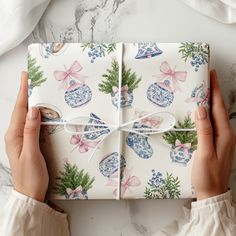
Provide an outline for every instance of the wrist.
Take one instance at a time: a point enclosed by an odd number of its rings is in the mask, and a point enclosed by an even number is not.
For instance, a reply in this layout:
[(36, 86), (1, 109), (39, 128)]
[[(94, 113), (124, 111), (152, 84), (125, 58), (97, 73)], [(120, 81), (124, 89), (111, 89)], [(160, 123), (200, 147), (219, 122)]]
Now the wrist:
[(213, 190), (208, 192), (204, 192), (196, 193), (197, 199), (197, 201), (199, 201), (213, 197), (223, 194), (227, 192), (227, 188), (226, 190)]
[(45, 201), (45, 194), (30, 192), (22, 190), (18, 188), (14, 187), (14, 190), (20, 193), (33, 199), (40, 202), (44, 203)]

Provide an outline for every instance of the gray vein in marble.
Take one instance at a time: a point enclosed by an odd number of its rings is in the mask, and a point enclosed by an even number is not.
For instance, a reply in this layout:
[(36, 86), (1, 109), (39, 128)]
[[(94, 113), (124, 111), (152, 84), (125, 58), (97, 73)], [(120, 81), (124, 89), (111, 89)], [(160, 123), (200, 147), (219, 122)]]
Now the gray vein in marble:
[[(120, 22), (121, 17), (128, 13), (128, 15), (130, 10), (119, 11), (122, 5), (126, 4), (126, 0), (100, 0), (88, 2), (89, 1), (80, 1), (75, 7), (73, 14), (67, 12), (68, 16), (72, 15), (75, 17), (71, 21), (64, 26), (62, 24), (58, 24), (58, 19), (53, 19), (53, 21), (45, 17), (42, 18), (35, 29), (26, 41), (27, 43), (38, 42), (75, 42), (88, 41), (86, 42), (105, 41), (110, 42), (112, 41), (115, 30), (114, 30)], [(48, 11), (53, 10), (53, 4), (50, 4)], [(62, 11), (58, 13), (58, 17), (65, 13)], [(56, 1), (54, 0), (52, 3)], [(129, 3), (133, 1), (129, 1)]]

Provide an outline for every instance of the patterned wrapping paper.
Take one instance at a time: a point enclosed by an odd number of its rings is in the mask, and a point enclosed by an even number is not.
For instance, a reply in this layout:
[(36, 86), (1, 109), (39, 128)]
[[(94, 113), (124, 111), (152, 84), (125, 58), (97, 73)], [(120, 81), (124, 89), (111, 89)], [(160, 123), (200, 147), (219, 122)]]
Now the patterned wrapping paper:
[[(175, 128), (194, 129), (194, 113), (196, 106), (201, 105), (208, 106), (209, 96), (209, 45), (205, 43), (109, 43), (105, 44), (85, 43), (70, 44), (55, 43), (29, 45), (28, 67), (29, 75), (29, 106), (40, 106), (43, 122), (41, 136), (41, 146), (48, 165), (50, 177), (49, 198), (54, 199), (90, 199), (183, 198), (194, 197), (194, 191), (191, 184), (191, 177), (192, 155), (197, 145), (196, 131), (168, 131), (157, 134), (142, 134), (142, 129), (158, 129), (168, 120), (164, 113), (172, 113), (177, 121)], [(111, 125), (116, 126), (137, 119), (137, 122), (131, 122), (128, 130), (116, 130), (112, 132)], [(129, 129), (141, 129), (140, 133), (134, 133)], [(149, 116), (151, 112), (162, 112)], [(89, 124), (77, 125), (81, 121)], [(122, 76), (122, 80), (119, 87), (119, 80)], [(120, 109), (117, 107), (120, 100)]]

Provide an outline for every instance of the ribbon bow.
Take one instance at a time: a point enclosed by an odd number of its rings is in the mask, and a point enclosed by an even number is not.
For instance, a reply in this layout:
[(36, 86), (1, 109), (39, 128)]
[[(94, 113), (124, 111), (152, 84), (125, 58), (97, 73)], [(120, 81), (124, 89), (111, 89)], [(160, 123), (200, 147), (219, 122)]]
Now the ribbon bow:
[(183, 144), (177, 139), (175, 143), (175, 150), (178, 151), (182, 148), (184, 149), (184, 153), (186, 157), (187, 156), (189, 155), (189, 150), (191, 147), (191, 143), (187, 143)]
[[(150, 117), (146, 117), (142, 119), (141, 120), (142, 123), (148, 126), (153, 127), (159, 127), (160, 123), (161, 125), (162, 119), (160, 117), (156, 117), (152, 116)], [(141, 117), (140, 115), (139, 117)]]
[(126, 102), (127, 100), (128, 102), (128, 92), (129, 90), (128, 85), (125, 85), (123, 86), (119, 89), (118, 87), (114, 86), (112, 88), (113, 93), (119, 93), (120, 92), (124, 97)]
[(73, 151), (77, 148), (79, 148), (79, 152), (82, 153), (84, 153), (88, 151), (90, 147), (91, 148), (95, 148), (98, 143), (99, 142), (92, 141), (88, 141), (82, 138), (82, 135), (72, 135), (70, 142), (71, 144), (76, 145), (73, 149), (72, 151)]
[(71, 188), (67, 188), (66, 191), (68, 195), (68, 198), (71, 199), (85, 199), (85, 196), (83, 194), (83, 190), (81, 186), (78, 186), (76, 189), (72, 190)]
[[(123, 198), (127, 190), (131, 191), (130, 187), (137, 187), (141, 185), (141, 182), (137, 176), (135, 176), (131, 175), (131, 170), (124, 169), (123, 174), (123, 176), (120, 184), (117, 180), (119, 177), (117, 175), (109, 178), (109, 180), (107, 186), (112, 186), (117, 187), (119, 183), (120, 185), (120, 194), (121, 198)], [(113, 192), (114, 195), (117, 196), (117, 190), (116, 188)]]
[[(68, 69), (67, 70), (65, 66), (65, 71), (55, 70), (54, 73), (53, 73), (56, 80), (61, 82), (61, 84), (60, 88), (66, 90), (69, 88), (71, 89), (72, 87), (84, 84), (84, 79), (88, 77), (77, 73), (80, 72), (82, 69), (82, 67), (78, 61), (74, 61), (70, 68)], [(75, 79), (77, 81), (70, 85), (70, 81), (71, 79)]]
[[(179, 81), (183, 82), (185, 81), (187, 76), (187, 72), (185, 71), (175, 71), (175, 68), (172, 70), (168, 62), (164, 61), (161, 65), (160, 67), (160, 71), (163, 73), (159, 75), (153, 75), (158, 79), (158, 83), (163, 87), (172, 92), (179, 91), (181, 91), (181, 89), (179, 85)], [(167, 81), (162, 81), (168, 78), (169, 78), (172, 80), (168, 83)]]

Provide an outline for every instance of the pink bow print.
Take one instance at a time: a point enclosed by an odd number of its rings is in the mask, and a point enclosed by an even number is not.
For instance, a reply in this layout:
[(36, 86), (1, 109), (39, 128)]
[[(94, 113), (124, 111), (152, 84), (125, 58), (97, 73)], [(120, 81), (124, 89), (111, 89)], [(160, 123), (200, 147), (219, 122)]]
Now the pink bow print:
[[(158, 79), (158, 83), (164, 88), (172, 92), (179, 91), (181, 91), (181, 89), (179, 86), (179, 81), (183, 82), (185, 81), (187, 76), (187, 72), (185, 71), (175, 71), (175, 69), (174, 67), (173, 71), (167, 61), (162, 62), (162, 63), (160, 67), (160, 71), (163, 73), (159, 75), (153, 75)], [(172, 79), (171, 80), (169, 84), (165, 83), (166, 82), (162, 81), (168, 78)]]
[[(141, 182), (137, 176), (131, 176), (131, 170), (129, 170), (125, 169), (123, 173), (123, 177), (121, 181), (121, 188), (120, 192), (121, 198), (123, 198), (127, 190), (129, 190), (131, 192), (130, 188), (132, 187), (136, 187), (141, 185)], [(118, 184), (119, 184), (117, 180), (119, 178), (117, 175), (115, 176), (110, 177), (108, 182), (107, 186), (113, 186), (117, 187)], [(117, 195), (117, 188), (113, 191), (113, 193), (116, 197)]]
[(184, 149), (184, 155), (187, 156), (189, 155), (189, 150), (191, 147), (191, 143), (187, 143), (183, 144), (177, 139), (175, 143), (175, 150), (178, 151), (182, 148)]
[(54, 76), (56, 80), (61, 82), (61, 84), (60, 88), (62, 88), (65, 90), (67, 90), (70, 85), (70, 79), (74, 79), (78, 82), (73, 85), (78, 85), (76, 86), (84, 84), (84, 79), (88, 77), (77, 73), (82, 70), (82, 67), (78, 61), (74, 61), (70, 68), (68, 69), (67, 70), (65, 66), (65, 71), (60, 71), (58, 70), (54, 71)]
[(72, 190), (71, 188), (67, 188), (66, 191), (68, 195), (68, 198), (71, 199), (79, 199), (77, 198), (81, 199), (85, 199), (85, 196), (82, 194), (83, 190), (81, 186), (77, 187), (76, 189)]
[[(190, 98), (186, 99), (186, 102), (196, 102), (201, 104), (199, 105), (208, 105), (208, 104), (210, 97), (210, 91), (205, 82), (205, 80), (201, 85), (200, 87), (202, 87), (202, 93), (199, 94), (196, 94), (196, 97), (192, 98)], [(201, 95), (202, 94), (204, 95), (204, 98), (203, 98), (197, 95)]]
[[(150, 127), (157, 127), (155, 128), (159, 127), (162, 122), (162, 119), (160, 117), (150, 116), (151, 117), (146, 117), (142, 119), (141, 120), (142, 123)], [(141, 117), (146, 114), (142, 114), (138, 117)]]
[[(120, 90), (121, 94), (123, 94), (126, 101), (128, 101), (128, 92), (129, 90), (128, 85), (124, 85)], [(119, 88), (115, 86), (113, 86), (112, 89), (113, 93), (118, 93), (119, 92)]]
[(97, 142), (95, 141), (87, 141), (82, 138), (82, 135), (72, 135), (70, 142), (70, 144), (75, 145), (77, 145), (73, 148), (72, 152), (73, 151), (77, 148), (79, 148), (79, 152), (82, 153), (88, 152), (89, 148), (95, 148), (98, 143), (98, 140)]

